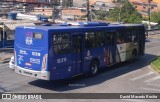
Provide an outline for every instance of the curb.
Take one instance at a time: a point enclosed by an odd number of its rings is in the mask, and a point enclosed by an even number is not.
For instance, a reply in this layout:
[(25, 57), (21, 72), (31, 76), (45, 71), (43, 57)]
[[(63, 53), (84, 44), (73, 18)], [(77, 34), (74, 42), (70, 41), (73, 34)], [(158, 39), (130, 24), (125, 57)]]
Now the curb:
[(155, 35), (160, 34), (160, 30), (156, 30), (154, 31), (150, 31), (146, 32), (148, 33), (148, 37), (150, 35)]
[(8, 60), (0, 61), (0, 65), (1, 64), (9, 63), (10, 59), (6, 59)]
[(157, 35), (159, 35), (160, 33), (151, 33), (153, 34), (148, 34), (148, 36)]
[(156, 60), (158, 56), (156, 57), (152, 59), (151, 58), (151, 62), (150, 60), (149, 63), (148, 68), (150, 69), (157, 74), (160, 75), (160, 71), (158, 71), (150, 64), (155, 60)]
[(156, 71), (151, 65), (148, 65), (148, 68), (158, 75), (160, 75), (160, 72)]

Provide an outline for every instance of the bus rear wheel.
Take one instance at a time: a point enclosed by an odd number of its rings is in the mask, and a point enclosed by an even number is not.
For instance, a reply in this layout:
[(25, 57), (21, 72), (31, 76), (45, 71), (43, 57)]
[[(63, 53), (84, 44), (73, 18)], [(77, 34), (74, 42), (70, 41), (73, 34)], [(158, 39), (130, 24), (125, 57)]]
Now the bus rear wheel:
[(99, 67), (99, 65), (97, 61), (93, 60), (90, 65), (89, 76), (95, 76), (97, 74)]

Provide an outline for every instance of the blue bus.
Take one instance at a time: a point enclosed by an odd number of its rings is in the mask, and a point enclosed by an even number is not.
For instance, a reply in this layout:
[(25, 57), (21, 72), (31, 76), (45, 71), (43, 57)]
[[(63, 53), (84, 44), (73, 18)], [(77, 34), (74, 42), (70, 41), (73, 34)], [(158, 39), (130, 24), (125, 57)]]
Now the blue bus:
[(76, 23), (69, 23), (53, 25), (46, 25), (21, 27), (17, 27), (15, 33), (14, 51), (15, 53), (15, 72), (20, 74), (45, 80), (55, 80), (69, 78), (82, 74), (87, 74), (92, 76), (96, 75), (99, 69), (129, 60), (132, 60), (140, 56), (144, 55), (145, 41), (145, 30), (144, 25), (140, 24), (120, 24), (116, 25), (107, 23), (99, 22), (78, 22)]

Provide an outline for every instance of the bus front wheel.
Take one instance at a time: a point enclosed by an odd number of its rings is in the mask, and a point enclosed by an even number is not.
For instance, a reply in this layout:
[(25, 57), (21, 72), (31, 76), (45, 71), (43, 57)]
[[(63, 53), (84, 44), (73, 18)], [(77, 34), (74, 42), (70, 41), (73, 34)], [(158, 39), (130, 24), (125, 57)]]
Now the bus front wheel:
[(95, 76), (97, 74), (99, 67), (99, 65), (97, 61), (95, 60), (93, 60), (90, 65), (89, 75), (91, 76)]

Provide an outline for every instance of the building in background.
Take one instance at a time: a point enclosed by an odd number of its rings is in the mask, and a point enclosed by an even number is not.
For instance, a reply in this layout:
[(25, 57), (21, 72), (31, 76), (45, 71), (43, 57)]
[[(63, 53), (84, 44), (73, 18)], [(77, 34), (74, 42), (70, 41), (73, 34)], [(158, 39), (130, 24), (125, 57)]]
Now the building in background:
[(66, 20), (70, 19), (71, 20), (79, 19), (84, 16), (86, 15), (86, 8), (82, 8), (73, 7), (69, 8), (66, 8), (62, 10), (62, 19)]
[[(134, 5), (138, 12), (139, 12), (144, 16), (148, 16), (148, 0), (129, 0), (129, 2), (130, 2)], [(150, 9), (151, 7), (151, 12), (156, 12), (160, 11), (160, 0), (151, 0), (151, 1), (150, 5), (151, 3)]]
[[(76, 7), (74, 6), (79, 7), (83, 7), (81, 6), (86, 5), (86, 1), (88, 0), (73, 0), (73, 6)], [(90, 5), (92, 5), (96, 3), (97, 2), (102, 2), (113, 3), (118, 1), (116, 0), (89, 0)]]
[(110, 3), (117, 2), (117, 0), (90, 0), (90, 3), (91, 5), (95, 3), (96, 2), (106, 2)]

